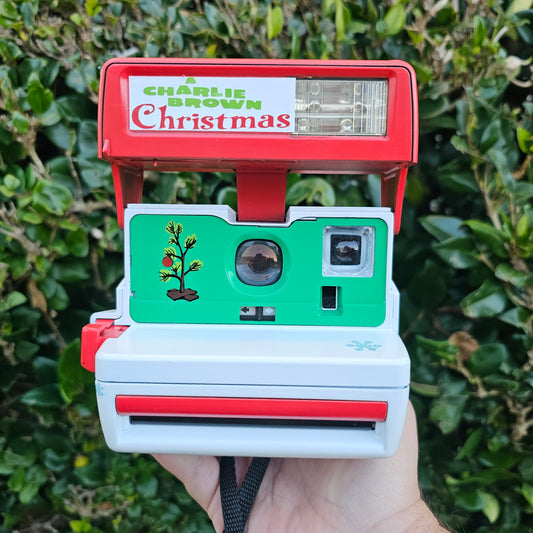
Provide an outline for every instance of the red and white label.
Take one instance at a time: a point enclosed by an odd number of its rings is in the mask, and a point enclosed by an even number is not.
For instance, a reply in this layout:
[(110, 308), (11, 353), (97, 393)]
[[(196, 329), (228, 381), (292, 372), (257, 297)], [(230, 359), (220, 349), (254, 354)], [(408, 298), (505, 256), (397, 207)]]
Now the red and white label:
[(295, 97), (295, 78), (259, 78), (215, 77), (129, 76), (129, 129), (133, 131), (170, 131), (219, 132), (279, 132), (290, 133), (294, 132)]

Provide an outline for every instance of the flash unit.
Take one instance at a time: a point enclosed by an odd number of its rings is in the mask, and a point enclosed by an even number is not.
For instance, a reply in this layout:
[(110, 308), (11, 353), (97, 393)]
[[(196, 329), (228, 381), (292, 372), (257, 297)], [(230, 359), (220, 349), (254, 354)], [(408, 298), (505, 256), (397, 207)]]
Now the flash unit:
[[(82, 333), (82, 365), (95, 374), (99, 416), (106, 441), (112, 449), (124, 452), (193, 454), (223, 456), (343, 458), (388, 456), (395, 452), (401, 436), (408, 400), (410, 376), (409, 355), (398, 333), (399, 293), (392, 279), (393, 235), (399, 231), (407, 169), (417, 161), (418, 142), (416, 81), (413, 69), (403, 61), (335, 61), (123, 58), (108, 61), (101, 70), (98, 128), (98, 155), (112, 166), (119, 226), (124, 229), (124, 278), (117, 288), (116, 309), (95, 313)], [(237, 210), (217, 205), (172, 205), (142, 204), (143, 177), (146, 171), (220, 171), (236, 173)], [(381, 174), (381, 205), (377, 207), (285, 206), (287, 173)]]
[(382, 136), (387, 134), (387, 112), (388, 84), (387, 80), (304, 80), (296, 79), (296, 134), (305, 135), (341, 135)]

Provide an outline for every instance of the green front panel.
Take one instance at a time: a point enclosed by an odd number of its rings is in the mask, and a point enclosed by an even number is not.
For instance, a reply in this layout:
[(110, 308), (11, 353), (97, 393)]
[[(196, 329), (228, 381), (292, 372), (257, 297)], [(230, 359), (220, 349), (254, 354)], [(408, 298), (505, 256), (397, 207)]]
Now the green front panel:
[[(136, 322), (163, 323), (196, 323), (229, 324), (243, 323), (240, 316), (242, 307), (275, 307), (275, 322), (245, 322), (256, 324), (365, 326), (372, 327), (379, 326), (385, 319), (385, 299), (387, 255), (387, 225), (382, 219), (334, 218), (295, 221), (290, 227), (271, 227), (232, 225), (216, 216), (199, 215), (137, 214), (130, 221), (131, 280), (130, 315)], [(369, 277), (322, 276), (322, 250), (325, 226), (371, 226), (375, 228), (375, 250), (373, 275)], [(235, 270), (235, 253), (241, 242), (251, 239), (263, 239), (273, 241), (281, 248), (283, 259), (281, 276), (275, 284), (268, 286), (249, 286), (238, 279)], [(322, 286), (337, 286), (338, 297), (336, 310), (322, 308)], [(195, 240), (195, 244), (185, 254), (183, 262), (186, 274), (180, 284), (180, 272), (172, 271), (181, 263), (179, 246), (184, 251), (186, 242), (190, 244)], [(168, 244), (173, 235), (166, 230), (170, 222), (183, 227), (177, 244)], [(181, 287), (184, 297), (177, 297)]]

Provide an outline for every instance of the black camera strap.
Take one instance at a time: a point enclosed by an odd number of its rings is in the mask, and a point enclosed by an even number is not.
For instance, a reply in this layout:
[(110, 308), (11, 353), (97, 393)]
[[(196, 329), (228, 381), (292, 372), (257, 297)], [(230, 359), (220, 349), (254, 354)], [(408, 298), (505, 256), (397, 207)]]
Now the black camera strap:
[(220, 457), (220, 489), (222, 509), (224, 524), (224, 533), (244, 533), (246, 523), (263, 479), (270, 460), (269, 458), (253, 458), (240, 488), (238, 487), (237, 483), (234, 457)]

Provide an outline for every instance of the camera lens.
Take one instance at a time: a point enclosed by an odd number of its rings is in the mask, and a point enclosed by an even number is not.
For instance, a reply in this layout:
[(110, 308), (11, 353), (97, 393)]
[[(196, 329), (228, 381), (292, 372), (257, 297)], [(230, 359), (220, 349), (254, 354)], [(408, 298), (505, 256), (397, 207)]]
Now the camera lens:
[(330, 263), (333, 265), (359, 265), (361, 260), (361, 236), (357, 235), (345, 235), (333, 234), (331, 236), (330, 259)]
[(235, 259), (236, 271), (238, 277), (244, 284), (255, 286), (262, 286), (271, 285), (277, 281), (281, 275), (282, 265), (282, 256), (280, 247), (274, 242), (266, 240), (247, 240), (240, 244), (237, 250)]

